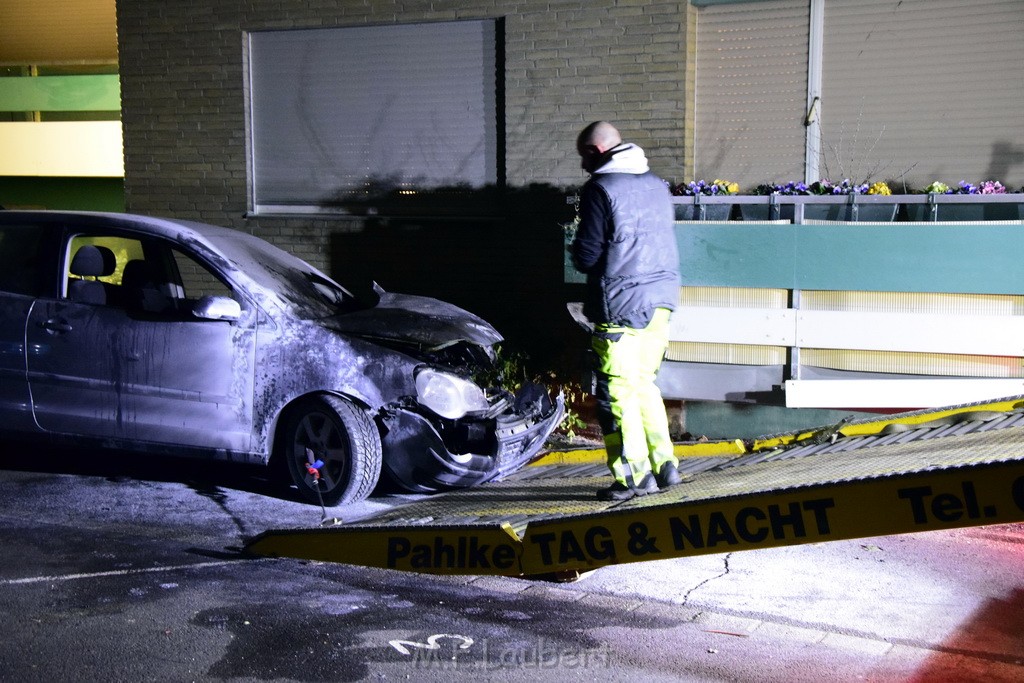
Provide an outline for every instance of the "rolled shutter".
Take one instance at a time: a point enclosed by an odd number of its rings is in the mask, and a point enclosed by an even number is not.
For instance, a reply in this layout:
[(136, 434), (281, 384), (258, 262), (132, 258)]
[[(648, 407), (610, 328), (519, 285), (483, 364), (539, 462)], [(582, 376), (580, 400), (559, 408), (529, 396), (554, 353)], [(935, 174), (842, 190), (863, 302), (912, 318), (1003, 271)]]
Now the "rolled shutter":
[(250, 34), (251, 138), (254, 201), (257, 211), (296, 210), (323, 210), (385, 191), (459, 185), (479, 187), (497, 181), (496, 74), (496, 25), (494, 20), (260, 32)]
[(826, 0), (825, 19), (822, 114), (822, 174), (830, 177), (897, 181), (894, 191), (903, 191), (901, 179), (917, 190), (936, 180), (954, 184), (963, 179), (974, 183), (992, 178), (1016, 188), (1024, 183), (1024, 34), (1024, 4), (1019, 0), (902, 0)]
[(706, 179), (722, 178), (738, 182), (745, 191), (762, 182), (798, 180), (803, 178), (805, 135), (804, 125), (807, 79), (809, 0), (775, 0), (768, 2), (730, 4), (705, 7), (698, 10), (695, 97), (695, 176)]

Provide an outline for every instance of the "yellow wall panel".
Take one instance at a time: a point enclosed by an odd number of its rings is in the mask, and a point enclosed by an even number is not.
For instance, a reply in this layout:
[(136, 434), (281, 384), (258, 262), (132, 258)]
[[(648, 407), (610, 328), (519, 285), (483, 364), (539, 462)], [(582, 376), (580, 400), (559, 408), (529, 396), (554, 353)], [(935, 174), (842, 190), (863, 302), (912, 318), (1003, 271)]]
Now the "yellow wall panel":
[(666, 356), (667, 360), (673, 361), (747, 365), (781, 365), (787, 363), (787, 351), (785, 347), (694, 342), (681, 342), (671, 341)]
[(0, 122), (0, 176), (117, 177), (124, 177), (122, 128), (120, 121), (85, 121), (81, 122)]
[(115, 0), (6, 0), (0, 3), (0, 64), (29, 65), (80, 63), (117, 63), (117, 41)]

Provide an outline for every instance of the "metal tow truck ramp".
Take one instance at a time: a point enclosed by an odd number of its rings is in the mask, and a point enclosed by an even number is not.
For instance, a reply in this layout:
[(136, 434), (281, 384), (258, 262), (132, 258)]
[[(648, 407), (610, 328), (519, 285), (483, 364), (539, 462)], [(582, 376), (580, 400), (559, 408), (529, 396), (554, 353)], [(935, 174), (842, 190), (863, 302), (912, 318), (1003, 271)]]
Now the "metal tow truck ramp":
[(610, 481), (602, 450), (552, 453), (502, 481), (418, 500), (365, 520), (341, 526), (269, 530), (250, 540), (245, 550), (252, 555), (300, 558), (429, 573), (523, 576), (566, 575), (611, 564), (1024, 520), (1024, 396), (1001, 400), (850, 422), (755, 440), (676, 445), (681, 471), (693, 480), (662, 492), (617, 503), (597, 501), (595, 491)]

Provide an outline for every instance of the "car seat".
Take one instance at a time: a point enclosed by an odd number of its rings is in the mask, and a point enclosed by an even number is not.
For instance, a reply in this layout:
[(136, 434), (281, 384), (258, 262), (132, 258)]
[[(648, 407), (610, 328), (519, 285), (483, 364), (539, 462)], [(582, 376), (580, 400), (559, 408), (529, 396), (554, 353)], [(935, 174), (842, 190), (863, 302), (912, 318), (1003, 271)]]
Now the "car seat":
[(95, 278), (108, 276), (114, 273), (116, 266), (116, 258), (114, 254), (109, 248), (93, 245), (83, 245), (78, 249), (73, 258), (69, 270), (71, 275), (75, 276), (80, 279), (70, 279), (68, 283), (68, 298), (76, 302), (98, 305), (106, 305), (107, 297), (105, 283), (99, 281)]

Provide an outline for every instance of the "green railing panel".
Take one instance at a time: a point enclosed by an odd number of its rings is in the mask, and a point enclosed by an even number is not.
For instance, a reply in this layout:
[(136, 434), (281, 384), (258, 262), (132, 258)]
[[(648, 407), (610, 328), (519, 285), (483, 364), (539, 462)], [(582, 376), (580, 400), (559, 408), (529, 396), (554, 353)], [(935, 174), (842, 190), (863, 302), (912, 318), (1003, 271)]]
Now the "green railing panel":
[(769, 225), (737, 222), (727, 223), (704, 223), (676, 222), (676, 228), (682, 284), (688, 286), (771, 288), (792, 289), (795, 278), (792, 258), (795, 251), (795, 236), (792, 225)]
[(34, 209), (125, 212), (124, 182), (122, 178), (62, 177), (8, 177), (0, 176), (0, 206), (10, 209)]
[(1024, 294), (1024, 270), (1020, 266), (1020, 254), (1024, 253), (1024, 224), (944, 223), (856, 223), (823, 225), (803, 224), (710, 223), (676, 222), (683, 285), (821, 290), (1012, 294)]
[(94, 75), (19, 77), (0, 77), (0, 111), (16, 112), (31, 111), (49, 112), (96, 111), (120, 111), (120, 77), (116, 74)]

